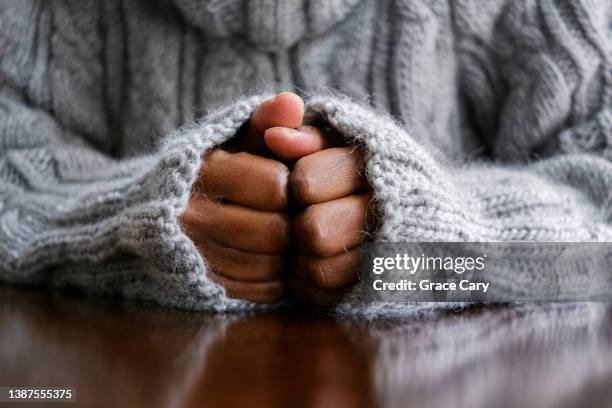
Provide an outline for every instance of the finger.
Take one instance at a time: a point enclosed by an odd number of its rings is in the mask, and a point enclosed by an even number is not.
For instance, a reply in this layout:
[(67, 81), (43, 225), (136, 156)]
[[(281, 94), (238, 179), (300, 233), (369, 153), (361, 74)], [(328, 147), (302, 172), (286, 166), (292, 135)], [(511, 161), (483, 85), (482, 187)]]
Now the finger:
[(316, 257), (303, 254), (298, 254), (295, 259), (293, 268), (294, 272), (308, 282), (319, 288), (324, 290), (337, 289), (350, 285), (358, 281), (360, 262), (360, 253), (359, 248), (354, 248), (350, 250), (331, 257)]
[(282, 279), (266, 282), (243, 282), (232, 280), (220, 275), (211, 272), (208, 276), (216, 283), (224, 287), (228, 296), (232, 298), (236, 298), (262, 304), (273, 304), (279, 302), (284, 297), (285, 287)]
[(279, 279), (282, 275), (285, 264), (285, 257), (282, 255), (276, 255), (258, 254), (247, 252), (232, 248), (220, 246), (212, 243), (207, 243), (198, 246), (199, 251), (207, 261), (212, 271), (227, 278), (238, 281), (247, 282), (264, 282)]
[(296, 163), (290, 177), (291, 190), (298, 201), (303, 204), (315, 204), (343, 197), (358, 192), (368, 186), (363, 171), (364, 155), (362, 150), (351, 147), (337, 147), (323, 150), (302, 158)]
[(319, 151), (328, 147), (331, 145), (331, 141), (320, 128), (312, 126), (301, 126), (295, 129), (284, 127), (273, 127), (266, 130), (264, 135), (264, 139), (267, 147), (277, 156), (281, 159), (289, 161), (297, 160), (303, 157)]
[(297, 128), (302, 124), (304, 112), (304, 103), (302, 99), (294, 93), (288, 92), (284, 92), (279, 94), (275, 97), (264, 102), (254, 111), (249, 121), (243, 143), (243, 148), (250, 152), (260, 154), (264, 153), (267, 149), (264, 142), (264, 132), (271, 127), (279, 127)]
[(309, 304), (312, 304), (325, 307), (329, 307), (338, 304), (347, 291), (346, 289), (334, 290), (324, 290), (315, 286), (298, 276), (293, 276), (287, 281), (288, 288), (291, 293), (298, 301)]
[(371, 213), (370, 208), (371, 193), (365, 193), (346, 197), (323, 203), (311, 205), (298, 215), (295, 221), (295, 233), (299, 248), (307, 254), (325, 257), (333, 256), (357, 245), (365, 238), (371, 221)]
[(201, 171), (201, 177), (194, 191), (203, 193), (215, 201), (227, 201), (257, 209), (269, 211), (280, 211), (287, 207), (289, 199), (288, 184), (289, 170), (285, 165), (278, 161), (250, 154), (245, 152), (235, 153), (230, 153), (218, 148), (207, 156)]
[(192, 195), (189, 202), (189, 206), (181, 218), (185, 231), (196, 243), (201, 245), (206, 242), (211, 241), (219, 245), (256, 253), (269, 254), (279, 254), (285, 252), (291, 244), (291, 224), (286, 214), (282, 213), (266, 212), (232, 204), (221, 204), (215, 203), (203, 196)]

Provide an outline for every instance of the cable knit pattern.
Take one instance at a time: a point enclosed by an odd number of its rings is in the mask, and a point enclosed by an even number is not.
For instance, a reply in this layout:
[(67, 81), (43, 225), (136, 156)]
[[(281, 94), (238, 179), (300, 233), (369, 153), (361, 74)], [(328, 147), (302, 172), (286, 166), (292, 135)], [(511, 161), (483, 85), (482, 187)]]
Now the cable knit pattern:
[(200, 169), (203, 156), (208, 149), (232, 137), (264, 98), (253, 97), (211, 114), (204, 121), (170, 134), (157, 153), (145, 158), (114, 161), (86, 147), (69, 146), (58, 140), (49, 140), (45, 148), (33, 147), (12, 151), (6, 157), (5, 174), (21, 174), (23, 182), (19, 186), (3, 177), (0, 186), (2, 207), (0, 253), (0, 269), (3, 280), (15, 283), (44, 283), (59, 287), (72, 286), (91, 292), (118, 294), (157, 302), (169, 306), (207, 310), (245, 309), (254, 305), (226, 298), (224, 290), (207, 279), (205, 275), (206, 266), (193, 244), (180, 229), (178, 217), (186, 208), (192, 186)]
[[(326, 97), (313, 97), (307, 104), (310, 114), (320, 116), (352, 142), (364, 146), (367, 152), (366, 175), (374, 190), (373, 205), (380, 221), (380, 228), (375, 235), (377, 240), (392, 242), (424, 242), (447, 241), (452, 242), (525, 241), (612, 241), (612, 226), (609, 222), (612, 206), (612, 163), (605, 159), (579, 154), (557, 156), (530, 165), (476, 166), (458, 167), (435, 160), (436, 155), (421, 146), (389, 117), (345, 100)], [(511, 293), (529, 283), (535, 288), (542, 277), (533, 274), (547, 274), (549, 282), (563, 279), (567, 288), (590, 288), (568, 265), (568, 270), (525, 268), (524, 256), (507, 257), (509, 264), (502, 270), (490, 271), (488, 278)], [(337, 307), (340, 313), (362, 313), (368, 315), (404, 313), (425, 308), (461, 306), (455, 303), (405, 304), (376, 303), (370, 293), (365, 297), (362, 287), (358, 287), (345, 297), (345, 303)], [(521, 277), (519, 285), (508, 278), (507, 272)], [(399, 271), (397, 279), (404, 278)]]
[[(234, 136), (258, 104), (274, 91), (292, 89), (305, 94), (308, 118), (320, 117), (367, 151), (366, 175), (374, 189), (374, 207), (380, 223), (374, 238), (383, 241), (609, 241), (612, 237), (612, 192), (612, 4), (606, 0), (551, 1), (477, 0), (329, 0), (259, 1), (132, 0), (68, 0), (61, 2), (26, 0), (0, 4), (0, 279), (14, 283), (74, 287), (93, 293), (115, 294), (181, 308), (222, 311), (254, 308), (252, 304), (226, 298), (224, 290), (206, 278), (206, 263), (177, 224), (205, 152)], [(355, 289), (337, 309), (342, 313), (406, 313), (446, 304), (366, 304)]]

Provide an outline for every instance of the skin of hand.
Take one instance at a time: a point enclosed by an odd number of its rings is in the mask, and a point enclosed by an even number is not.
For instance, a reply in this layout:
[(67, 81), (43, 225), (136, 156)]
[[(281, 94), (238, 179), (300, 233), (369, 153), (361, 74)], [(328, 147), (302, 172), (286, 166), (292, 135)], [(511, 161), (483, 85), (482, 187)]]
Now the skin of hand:
[[(359, 254), (357, 246), (364, 238), (370, 219), (368, 186), (362, 173), (363, 157), (361, 150), (350, 147), (336, 147), (331, 138), (317, 127), (302, 125), (304, 110), (303, 101), (293, 93), (282, 93), (258, 107), (241, 133), (230, 145), (213, 150), (206, 157), (186, 210), (181, 219), (184, 230), (210, 265), (209, 277), (224, 287), (230, 297), (266, 304), (276, 303), (284, 297), (286, 282), (284, 272), (290, 270), (289, 286), (296, 297), (305, 302), (325, 305), (333, 303), (343, 291), (358, 279)], [(297, 201), (302, 210), (295, 219), (290, 219), (288, 208), (290, 200)], [(292, 260), (288, 258), (289, 251), (296, 243), (299, 250)], [(288, 169), (294, 162), (293, 173)]]
[(371, 208), (372, 193), (364, 174), (364, 154), (362, 150), (353, 146), (328, 148), (304, 157), (297, 162), (290, 176), (290, 184), (293, 195), (298, 202), (303, 205), (303, 209), (294, 220), (295, 236), (299, 250), (292, 263), (292, 275), (289, 280), (289, 287), (293, 295), (299, 300), (324, 306), (334, 304), (348, 288), (358, 281), (360, 258), (359, 246), (372, 226), (373, 220)]
[(272, 158), (264, 142), (264, 134), (267, 129), (280, 126), (290, 129), (298, 128), (303, 121), (304, 103), (296, 94), (282, 93), (259, 106), (233, 143), (214, 150), (205, 157), (200, 174), (190, 197), (188, 208), (180, 219), (185, 232), (197, 246), (203, 257), (209, 262), (209, 278), (225, 287), (228, 296), (265, 304), (275, 303), (282, 299), (285, 293), (285, 282), (282, 274), (287, 268), (286, 254), (292, 243), (292, 222), (287, 213), (289, 201), (289, 169), (285, 164)]
[(324, 306), (335, 304), (344, 292), (357, 281), (360, 261), (359, 245), (366, 237), (373, 221), (370, 205), (372, 194), (364, 174), (364, 151), (354, 146), (341, 146), (337, 138), (316, 128), (303, 126), (298, 130), (276, 127), (266, 130), (264, 139), (267, 146), (277, 157), (295, 162), (289, 179), (292, 197), (300, 207), (300, 211), (294, 220), (294, 234), (298, 249), (291, 263), (291, 273), (288, 281), (291, 292), (299, 300)]

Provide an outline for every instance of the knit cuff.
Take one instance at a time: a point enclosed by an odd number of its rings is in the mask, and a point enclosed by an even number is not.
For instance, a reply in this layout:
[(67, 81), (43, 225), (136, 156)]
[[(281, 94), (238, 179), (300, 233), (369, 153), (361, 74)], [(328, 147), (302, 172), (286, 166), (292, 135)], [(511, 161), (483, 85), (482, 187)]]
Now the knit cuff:
[[(344, 136), (348, 142), (360, 145), (365, 149), (365, 174), (373, 189), (372, 207), (378, 222), (377, 230), (371, 232), (376, 241), (395, 242), (430, 242), (543, 241), (592, 241), (611, 240), (612, 232), (603, 209), (610, 201), (612, 165), (608, 161), (587, 155), (561, 156), (526, 165), (507, 166), (479, 163), (463, 166), (448, 165), (434, 149), (418, 142), (384, 113), (335, 96), (315, 96), (306, 103), (309, 115), (322, 119)], [(392, 303), (376, 302), (371, 292), (364, 293), (358, 284), (343, 300), (336, 310), (341, 313), (375, 315), (413, 313), (433, 308), (462, 306), (461, 304), (437, 303)]]
[[(202, 257), (190, 238), (185, 235), (178, 222), (178, 218), (186, 210), (191, 190), (198, 176), (204, 157), (209, 150), (225, 142), (236, 135), (241, 126), (246, 123), (254, 110), (271, 95), (260, 95), (239, 101), (229, 106), (210, 113), (199, 123), (183, 128), (167, 138), (161, 150), (161, 158), (154, 171), (147, 179), (154, 185), (150, 190), (161, 193), (167, 213), (160, 220), (163, 226), (159, 231), (156, 242), (160, 247), (154, 249), (155, 259), (161, 263), (161, 272), (152, 299), (163, 304), (187, 309), (224, 311), (266, 308), (250, 302), (228, 298), (223, 287), (210, 280), (206, 275), (209, 270), (206, 259)], [(136, 296), (142, 298), (152, 288), (145, 288), (145, 292)]]
[[(265, 100), (265, 95), (250, 98), (213, 112), (198, 123), (179, 130), (167, 136), (157, 153), (146, 157), (115, 161), (84, 147), (56, 145), (26, 152), (30, 157), (21, 157), (14, 161), (25, 182), (37, 190), (31, 192), (33, 198), (45, 207), (28, 202), (23, 193), (17, 196), (15, 202), (6, 199), (1, 220), (11, 240), (0, 244), (0, 255), (6, 255), (0, 264), (0, 278), (13, 283), (32, 284), (44, 283), (56, 287), (75, 287), (86, 292), (109, 294), (150, 301), (163, 305), (187, 309), (220, 311), (249, 309), (257, 306), (251, 303), (227, 298), (224, 289), (206, 277), (207, 264), (191, 240), (183, 233), (178, 218), (187, 207), (190, 194), (207, 151), (233, 137), (258, 105)], [(40, 180), (40, 174), (53, 174), (48, 180)], [(50, 167), (55, 170), (43, 171), (40, 166)]]
[(372, 206), (378, 221), (378, 228), (375, 234), (377, 240), (395, 242), (407, 241), (464, 240), (464, 214), (453, 196), (453, 187), (448, 182), (448, 178), (436, 159), (436, 153), (422, 144), (418, 143), (386, 114), (358, 104), (347, 99), (327, 96), (318, 96), (310, 99), (306, 107), (310, 115), (319, 116), (342, 134), (348, 142), (360, 145), (365, 149), (365, 170), (367, 178), (374, 191)]

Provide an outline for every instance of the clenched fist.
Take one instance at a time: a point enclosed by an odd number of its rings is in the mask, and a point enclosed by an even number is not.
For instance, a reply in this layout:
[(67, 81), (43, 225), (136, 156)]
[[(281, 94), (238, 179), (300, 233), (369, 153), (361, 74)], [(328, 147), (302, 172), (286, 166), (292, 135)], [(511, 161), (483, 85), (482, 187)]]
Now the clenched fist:
[(286, 253), (292, 242), (292, 223), (287, 214), (289, 199), (289, 169), (281, 162), (265, 156), (264, 134), (268, 128), (278, 126), (298, 128), (303, 120), (303, 101), (294, 94), (282, 94), (264, 103), (255, 111), (246, 127), (232, 145), (214, 150), (205, 157), (199, 178), (191, 195), (188, 208), (182, 217), (183, 228), (197, 246), (201, 254), (209, 263), (211, 279), (225, 287), (229, 296), (260, 303), (276, 303), (283, 297), (285, 288), (282, 274), (286, 269)]
[[(371, 222), (369, 203), (371, 195), (363, 173), (363, 152), (353, 147), (335, 147), (336, 143), (318, 127), (302, 126), (304, 111), (303, 101), (295, 94), (285, 93), (265, 102), (256, 110), (240, 135), (228, 145), (212, 151), (205, 157), (199, 178), (194, 187), (187, 210), (182, 216), (183, 228), (210, 265), (210, 278), (225, 287), (229, 296), (259, 303), (276, 303), (284, 297), (287, 279), (294, 295), (304, 301), (320, 304), (331, 304), (341, 292), (358, 280), (359, 246)], [(299, 214), (293, 218), (297, 207)]]
[(334, 303), (343, 292), (358, 280), (358, 272), (360, 260), (359, 245), (366, 237), (372, 223), (372, 213), (370, 209), (371, 193), (363, 172), (364, 160), (363, 150), (353, 147), (335, 147), (323, 150), (304, 157), (297, 162), (290, 176), (291, 191), (297, 202), (303, 205), (303, 210), (295, 219), (295, 235), (299, 251), (292, 264), (293, 275), (290, 279), (290, 286), (295, 296), (302, 300), (323, 305)]

